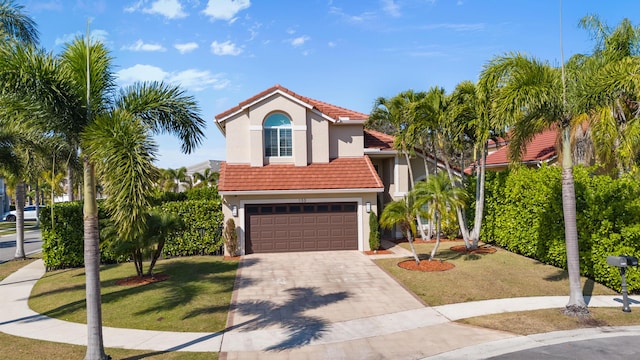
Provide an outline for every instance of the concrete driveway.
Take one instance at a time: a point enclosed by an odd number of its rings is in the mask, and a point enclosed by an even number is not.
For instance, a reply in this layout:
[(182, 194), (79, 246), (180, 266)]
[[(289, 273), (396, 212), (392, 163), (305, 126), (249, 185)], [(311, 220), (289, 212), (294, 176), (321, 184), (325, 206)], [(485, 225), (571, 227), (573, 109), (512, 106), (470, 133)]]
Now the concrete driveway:
[[(251, 254), (243, 257), (239, 268), (227, 325), (221, 347), (221, 359), (280, 359), (285, 358), (344, 359), (415, 358), (456, 348), (445, 338), (453, 332), (470, 343), (489, 341), (504, 338), (505, 334), (453, 324), (444, 316), (432, 308), (426, 306), (376, 265), (368, 256), (356, 251), (268, 254)], [(427, 336), (445, 347), (424, 344)]]

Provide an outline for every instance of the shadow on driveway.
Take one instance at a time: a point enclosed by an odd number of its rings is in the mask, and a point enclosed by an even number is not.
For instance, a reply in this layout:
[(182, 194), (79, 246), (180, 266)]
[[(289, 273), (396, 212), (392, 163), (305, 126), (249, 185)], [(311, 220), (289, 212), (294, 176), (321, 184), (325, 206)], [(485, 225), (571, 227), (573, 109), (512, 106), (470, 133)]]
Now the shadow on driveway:
[(267, 350), (285, 350), (308, 345), (311, 341), (319, 339), (323, 336), (329, 324), (326, 320), (313, 316), (304, 315), (305, 311), (318, 308), (347, 299), (350, 295), (345, 291), (321, 295), (317, 288), (293, 288), (284, 290), (290, 294), (290, 300), (280, 305), (267, 300), (248, 302), (232, 305), (232, 309), (243, 315), (256, 315), (254, 319), (226, 328), (225, 332), (240, 328), (244, 331), (250, 331), (259, 330), (273, 325), (282, 326), (288, 333), (288, 338), (280, 343), (267, 348)]

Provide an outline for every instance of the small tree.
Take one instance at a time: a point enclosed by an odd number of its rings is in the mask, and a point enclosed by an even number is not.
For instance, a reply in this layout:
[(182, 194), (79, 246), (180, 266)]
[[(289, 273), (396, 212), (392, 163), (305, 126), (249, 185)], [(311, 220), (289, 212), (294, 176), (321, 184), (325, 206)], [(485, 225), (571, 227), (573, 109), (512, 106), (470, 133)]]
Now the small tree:
[(424, 204), (429, 204), (427, 212), (428, 217), (436, 224), (436, 243), (432, 250), (429, 260), (433, 260), (439, 247), (441, 230), (442, 219), (457, 208), (463, 206), (465, 193), (463, 189), (454, 187), (452, 183), (444, 171), (430, 177), (427, 181), (418, 183), (412, 191), (418, 200), (416, 202), (420, 209)]
[(378, 220), (376, 213), (372, 211), (369, 218), (369, 230), (370, 228), (369, 237), (369, 244), (371, 250), (376, 251), (380, 248), (380, 234)]
[(223, 236), (225, 245), (228, 252), (230, 256), (236, 256), (238, 253), (238, 242), (237, 237), (236, 226), (234, 220), (230, 218), (226, 222)]
[(380, 218), (380, 224), (383, 228), (390, 229), (397, 225), (400, 226), (401, 231), (406, 237), (408, 241), (414, 258), (418, 265), (420, 261), (413, 244), (413, 238), (416, 233), (416, 214), (422, 209), (418, 208), (413, 200), (413, 194), (410, 193), (409, 196), (402, 199), (391, 202), (384, 209)]

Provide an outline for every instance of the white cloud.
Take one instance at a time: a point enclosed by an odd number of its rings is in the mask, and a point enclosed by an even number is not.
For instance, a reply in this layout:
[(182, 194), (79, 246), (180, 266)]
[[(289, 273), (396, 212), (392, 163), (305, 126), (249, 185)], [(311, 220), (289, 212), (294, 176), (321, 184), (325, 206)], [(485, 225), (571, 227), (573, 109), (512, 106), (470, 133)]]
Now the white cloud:
[(119, 86), (129, 86), (136, 82), (158, 81), (162, 81), (177, 85), (194, 92), (197, 92), (212, 88), (218, 90), (226, 88), (230, 82), (228, 79), (224, 78), (224, 74), (214, 74), (207, 70), (189, 69), (177, 72), (167, 72), (158, 67), (151, 65), (137, 64), (133, 66), (116, 72), (118, 80)]
[(207, 5), (203, 13), (208, 16), (213, 20), (217, 19), (231, 21), (231, 22), (235, 21), (236, 14), (241, 11), (250, 7), (250, 0), (208, 0)]
[(302, 36), (292, 39), (290, 42), (290, 44), (295, 47), (298, 47), (303, 45), (308, 41), (310, 40), (310, 37), (305, 35), (306, 36)]
[(236, 56), (242, 53), (243, 49), (237, 46), (230, 41), (226, 41), (222, 43), (215, 41), (211, 42), (211, 51), (216, 55), (222, 56), (223, 55), (229, 55)]
[(123, 10), (130, 13), (140, 10), (143, 6), (145, 2), (145, 0), (141, 0), (137, 1), (128, 6), (126, 6)]
[(400, 9), (399, 5), (393, 0), (382, 0), (382, 7), (384, 12), (392, 16), (393, 17), (399, 17), (401, 16)]
[(121, 86), (127, 86), (139, 81), (164, 81), (169, 74), (158, 67), (150, 65), (137, 64), (131, 67), (126, 68), (116, 72), (116, 75)]
[[(81, 32), (74, 32), (76, 33), (65, 34), (61, 36), (56, 38), (54, 42), (55, 46), (63, 44), (71, 43), (73, 41), (78, 37), (84, 37), (85, 34)], [(95, 29), (90, 32), (91, 42), (99, 41), (105, 43), (107, 42), (108, 32), (104, 30), (99, 29)]]
[(330, 14), (336, 15), (341, 18), (345, 21), (349, 23), (361, 23), (374, 20), (375, 18), (375, 12), (365, 12), (361, 14), (357, 15), (350, 15), (344, 12), (341, 8), (337, 7), (331, 6), (329, 10)]
[(189, 42), (187, 43), (183, 43), (175, 44), (174, 47), (175, 48), (182, 54), (184, 54), (193, 51), (199, 47), (198, 43), (193, 42)]
[[(183, 7), (179, 0), (157, 0), (152, 3), (150, 7), (141, 9), (143, 13), (157, 14), (161, 15), (169, 19), (174, 19), (183, 18), (189, 15), (183, 11)], [(124, 10), (127, 11), (127, 9)]]
[(166, 51), (166, 48), (159, 44), (144, 43), (141, 39), (138, 39), (134, 44), (127, 46), (122, 47), (123, 50), (135, 51), (137, 52), (141, 51), (150, 52), (162, 52)]
[(332, 48), (337, 46), (337, 43), (333, 41), (329, 41), (327, 45)]
[(217, 90), (221, 90), (229, 85), (229, 80), (223, 78), (223, 74), (213, 74), (208, 71), (204, 70), (189, 69), (177, 73), (171, 74), (167, 80), (172, 83), (177, 84), (185, 88), (195, 92), (202, 91), (209, 88), (213, 88)]

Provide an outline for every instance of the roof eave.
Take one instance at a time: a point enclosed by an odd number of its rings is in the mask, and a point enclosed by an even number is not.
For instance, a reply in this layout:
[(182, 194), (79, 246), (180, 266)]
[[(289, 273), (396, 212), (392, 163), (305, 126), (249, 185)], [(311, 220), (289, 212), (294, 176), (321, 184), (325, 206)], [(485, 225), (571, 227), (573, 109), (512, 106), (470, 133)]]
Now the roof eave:
[(234, 191), (236, 190), (219, 191), (218, 193), (223, 196), (252, 195), (294, 195), (301, 194), (305, 195), (310, 194), (325, 194), (338, 193), (342, 194), (353, 193), (376, 193), (383, 192), (385, 188), (346, 188), (344, 189), (305, 189), (283, 190), (244, 190)]

